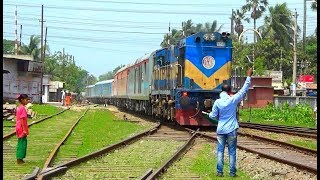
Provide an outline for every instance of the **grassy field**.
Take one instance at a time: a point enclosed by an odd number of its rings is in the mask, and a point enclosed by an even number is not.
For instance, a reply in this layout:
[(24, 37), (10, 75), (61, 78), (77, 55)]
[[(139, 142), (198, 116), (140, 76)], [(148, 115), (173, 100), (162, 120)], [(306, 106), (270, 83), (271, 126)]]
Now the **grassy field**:
[(199, 152), (196, 157), (193, 161), (190, 167), (191, 171), (196, 174), (197, 174), (203, 179), (242, 179), (246, 180), (251, 178), (243, 172), (241, 170), (237, 169), (237, 177), (229, 177), (229, 166), (226, 160), (224, 163), (224, 177), (216, 177), (216, 166), (217, 162), (215, 156), (215, 150), (213, 149), (211, 144), (207, 143), (208, 144), (203, 145), (202, 149)]
[(72, 168), (67, 171), (66, 175), (54, 179), (137, 179), (141, 176), (150, 168), (155, 170), (167, 160), (183, 143), (182, 141), (164, 140), (151, 140), (141, 139), (131, 145), (121, 149), (117, 150), (114, 152), (83, 163), (79, 166)]
[(57, 156), (55, 163), (59, 163), (67, 160), (71, 157), (80, 157), (103, 148), (109, 145), (113, 144), (122, 140), (128, 137), (148, 129), (152, 126), (143, 126), (133, 123), (117, 119), (110, 111), (106, 110), (98, 110), (89, 110), (84, 118), (79, 122), (77, 126), (74, 130), (72, 134), (65, 143), (60, 149)]
[[(34, 105), (30, 108), (34, 111), (37, 112), (38, 116), (37, 114), (36, 118), (28, 118), (28, 124), (32, 123), (31, 122), (39, 120), (45, 117), (50, 115), (55, 114), (62, 110), (62, 108), (55, 107), (55, 106), (48, 105), (42, 104), (44, 105), (36, 104), (32, 104)], [(16, 121), (14, 118), (14, 121), (10, 121), (6, 120), (3, 121), (3, 134), (6, 134), (11, 132), (15, 130), (15, 127)]]
[(26, 173), (31, 173), (34, 167), (37, 166), (41, 168), (49, 155), (55, 146), (65, 135), (72, 125), (83, 112), (70, 111), (69, 110), (58, 116), (51, 118), (33, 126), (29, 128), (28, 145), (26, 159), (25, 158), (26, 163), (22, 165), (16, 165), (16, 157), (15, 155), (16, 151), (17, 139), (15, 136), (3, 142), (3, 147), (4, 151), (3, 158), (3, 167), (4, 179), (21, 179)]
[(292, 126), (309, 127), (314, 128), (315, 126), (315, 121), (313, 117), (313, 113), (311, 108), (309, 106), (298, 104), (300, 105), (294, 106), (296, 107), (291, 107), (288, 105), (284, 105), (281, 107), (276, 108), (271, 106), (269, 106), (265, 108), (252, 108), (251, 111), (251, 118), (250, 115), (250, 109), (240, 109), (239, 115), (240, 117), (240, 121), (247, 122), (249, 121), (249, 116), (250, 118), (250, 122), (257, 123), (265, 124), (280, 125)]

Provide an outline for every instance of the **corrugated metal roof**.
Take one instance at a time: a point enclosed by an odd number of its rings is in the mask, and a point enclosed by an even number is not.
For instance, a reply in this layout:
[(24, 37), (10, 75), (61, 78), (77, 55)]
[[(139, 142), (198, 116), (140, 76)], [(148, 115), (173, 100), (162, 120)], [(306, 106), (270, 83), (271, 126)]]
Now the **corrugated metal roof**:
[(7, 54), (3, 54), (3, 58), (10, 59), (17, 59), (22, 60), (33, 61), (34, 60), (32, 55), (17, 55)]
[(96, 83), (95, 85), (101, 84), (105, 84), (110, 83), (114, 81), (114, 79), (109, 79), (111, 80), (107, 80), (101, 81)]
[(152, 53), (148, 53), (143, 56), (139, 58), (135, 61), (135, 64), (137, 64), (146, 59), (148, 59), (151, 54)]

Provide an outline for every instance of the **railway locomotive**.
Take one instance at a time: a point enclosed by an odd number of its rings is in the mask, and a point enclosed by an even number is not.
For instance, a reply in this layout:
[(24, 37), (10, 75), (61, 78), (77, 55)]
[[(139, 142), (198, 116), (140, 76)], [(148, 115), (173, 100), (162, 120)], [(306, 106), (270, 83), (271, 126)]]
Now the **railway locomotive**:
[[(121, 108), (143, 113), (157, 117), (163, 120), (174, 121), (181, 125), (202, 126), (211, 126), (212, 124), (202, 115), (201, 111), (206, 111), (211, 110), (214, 101), (219, 98), (222, 83), (230, 83), (231, 73), (232, 49), (232, 43), (229, 33), (224, 32), (220, 34), (219, 32), (209, 33), (200, 32), (191, 35), (183, 39), (176, 45), (160, 49), (145, 55), (135, 61), (134, 63), (126, 65), (116, 72), (113, 80), (103, 82), (99, 82), (86, 88), (86, 95), (88, 99), (96, 103), (100, 102), (107, 97), (110, 103)], [(107, 83), (111, 90), (106, 94), (96, 94), (95, 87)]]

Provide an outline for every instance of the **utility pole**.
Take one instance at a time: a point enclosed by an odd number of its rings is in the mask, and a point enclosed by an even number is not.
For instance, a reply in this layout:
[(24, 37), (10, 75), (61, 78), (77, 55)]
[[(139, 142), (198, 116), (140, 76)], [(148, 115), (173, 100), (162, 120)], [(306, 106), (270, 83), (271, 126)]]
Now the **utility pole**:
[(282, 48), (280, 51), (281, 53), (280, 66), (280, 71), (282, 71)]
[(303, 52), (305, 52), (305, 48), (306, 38), (306, 1), (308, 0), (304, 0), (304, 11), (303, 26)]
[(231, 34), (234, 34), (234, 26), (233, 13), (234, 12), (232, 8), (231, 21)]
[(16, 5), (15, 14), (15, 55), (19, 54), (18, 53), (18, 44), (17, 29), (17, 7)]
[[(47, 42), (47, 26), (46, 28), (45, 34), (45, 38), (44, 43), (45, 41), (44, 46), (44, 53), (43, 58), (45, 61), (45, 55)], [(44, 64), (44, 61), (43, 62)]]
[(295, 11), (295, 19), (294, 34), (293, 41), (294, 39), (293, 48), (293, 73), (292, 77), (293, 81), (292, 80), (293, 90), (293, 94), (291, 95), (295, 96), (296, 92), (296, 76), (297, 60), (296, 44), (297, 28), (297, 17), (298, 15), (296, 9)]
[(42, 66), (41, 70), (42, 68), (41, 76), (41, 80), (40, 95), (40, 104), (44, 103), (42, 102), (43, 86), (43, 75), (44, 71), (43, 73), (44, 67), (44, 59), (43, 44), (43, 21), (44, 23), (43, 18), (43, 6), (42, 4), (41, 19), (41, 47), (40, 51), (41, 59)]
[(20, 39), (19, 46), (21, 49), (22, 41), (22, 24), (20, 27)]

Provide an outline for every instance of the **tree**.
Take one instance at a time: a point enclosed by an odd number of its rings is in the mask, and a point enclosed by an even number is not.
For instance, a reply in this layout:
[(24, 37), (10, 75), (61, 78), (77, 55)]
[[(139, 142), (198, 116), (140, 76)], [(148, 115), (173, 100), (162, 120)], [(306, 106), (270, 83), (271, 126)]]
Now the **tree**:
[(30, 35), (30, 39), (28, 47), (27, 45), (23, 45), (20, 50), (19, 53), (19, 54), (32, 55), (35, 61), (40, 61), (40, 49), (39, 45), (41, 40), (39, 36), (32, 35), (31, 37)]
[[(254, 28), (256, 31), (256, 19), (260, 18), (265, 11), (267, 6), (268, 6), (268, 1), (266, 0), (246, 0), (246, 6), (245, 4), (242, 8), (244, 12), (251, 11), (251, 17), (254, 21)], [(254, 42), (256, 42), (256, 34), (254, 34)]]
[(183, 37), (184, 39), (183, 32), (184, 30), (184, 32), (185, 36), (189, 36), (193, 33), (198, 32), (216, 32), (221, 30), (222, 26), (221, 24), (218, 28), (217, 22), (215, 19), (212, 23), (208, 22), (207, 22), (204, 24), (199, 23), (194, 26), (191, 19), (190, 19), (185, 22), (182, 22), (183, 25), (183, 31), (181, 30), (173, 29), (172, 30), (170, 34), (165, 34), (164, 37), (163, 41), (161, 42), (160, 46), (164, 48), (164, 47), (168, 47), (168, 46), (177, 44)]
[(317, 11), (317, 0), (313, 0), (315, 1), (311, 3), (311, 9), (315, 11)]
[(125, 66), (123, 65), (119, 65), (121, 66), (117, 66), (113, 71), (110, 71), (104, 74), (100, 75), (98, 79), (99, 79), (99, 81), (107, 80), (112, 79), (113, 79), (116, 72), (123, 67)]
[(15, 48), (15, 41), (3, 39), (3, 54), (14, 54)]
[(232, 12), (232, 16), (231, 18), (235, 23), (235, 30), (238, 34), (238, 38), (243, 31), (243, 29), (242, 20), (243, 20), (247, 21), (249, 24), (250, 20), (250, 19), (245, 17), (244, 12), (241, 8), (241, 10), (237, 9), (237, 10)]
[(269, 9), (270, 15), (265, 17), (265, 21), (263, 26), (258, 29), (260, 29), (262, 33), (261, 33), (263, 38), (270, 38), (276, 40), (281, 46), (286, 48), (289, 49), (289, 43), (294, 41), (293, 40), (294, 32), (292, 28), (294, 25), (294, 21), (293, 21), (291, 12), (288, 8), (286, 3), (282, 3), (284, 4), (278, 4), (273, 7), (269, 7)]

